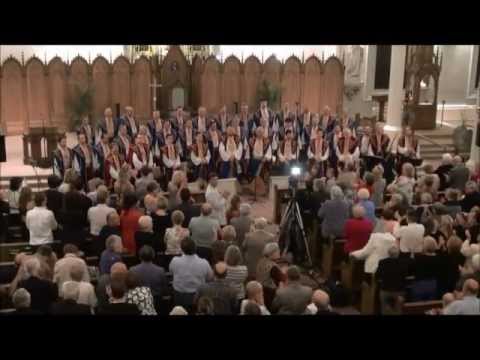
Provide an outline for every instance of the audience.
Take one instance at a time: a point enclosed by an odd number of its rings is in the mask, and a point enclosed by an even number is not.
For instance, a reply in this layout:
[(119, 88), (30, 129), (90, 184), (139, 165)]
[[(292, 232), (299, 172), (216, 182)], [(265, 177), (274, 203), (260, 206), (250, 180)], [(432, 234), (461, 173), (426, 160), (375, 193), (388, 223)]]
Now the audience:
[(378, 267), (379, 261), (388, 258), (388, 252), (391, 247), (396, 245), (396, 238), (390, 233), (387, 232), (383, 233), (372, 233), (366, 245), (362, 249), (350, 252), (350, 256), (356, 259), (361, 260), (365, 260), (364, 268), (365, 274), (374, 274)]
[(90, 277), (88, 271), (87, 265), (84, 260), (79, 257), (79, 250), (75, 245), (71, 244), (66, 244), (63, 248), (64, 257), (56, 262), (54, 269), (54, 275), (53, 280), (61, 291), (63, 283), (71, 280), (71, 272), (72, 268), (76, 265), (82, 267), (83, 271), (83, 277), (81, 281), (90, 282)]
[(106, 205), (107, 200), (109, 195), (108, 189), (102, 185), (97, 189), (96, 194), (96, 201), (97, 205), (90, 208), (87, 214), (88, 220), (90, 224), (90, 233), (92, 236), (95, 243), (98, 241), (98, 238), (103, 227), (107, 225), (107, 218), (109, 214), (116, 212), (116, 210)]
[(165, 244), (164, 240), (166, 231), (167, 228), (171, 227), (171, 221), (170, 216), (167, 212), (168, 203), (166, 198), (160, 195), (157, 200), (157, 210), (150, 215), (152, 219), (153, 225), (153, 231), (156, 235), (156, 241), (153, 247), (158, 252), (165, 250)]
[(122, 239), (125, 250), (131, 254), (136, 254), (135, 234), (138, 229), (138, 223), (142, 213), (138, 210), (137, 205), (137, 198), (134, 192), (126, 192), (123, 197), (123, 208), (120, 217), (121, 239)]
[(248, 272), (250, 277), (254, 277), (257, 271), (257, 266), (259, 262), (262, 258), (264, 254), (264, 249), (266, 244), (271, 243), (275, 241), (275, 236), (264, 229), (267, 227), (267, 219), (259, 217), (255, 219), (254, 223), (254, 227), (252, 232), (246, 234), (244, 243), (242, 247), (244, 251)]
[(322, 221), (322, 236), (324, 239), (335, 238), (341, 238), (344, 236), (345, 224), (350, 216), (350, 203), (345, 198), (342, 189), (337, 185), (331, 187), (330, 194), (331, 199), (326, 201), (319, 210), (318, 216)]
[(189, 188), (183, 188), (180, 192), (180, 197), (181, 203), (173, 210), (180, 210), (184, 215), (184, 219), (182, 225), (184, 228), (188, 228), (188, 226), (192, 218), (200, 216), (200, 205), (193, 203), (191, 194)]
[(467, 279), (464, 284), (462, 291), (463, 295), (461, 299), (453, 301), (447, 306), (445, 308), (443, 312), (444, 315), (480, 315), (480, 300), (478, 297), (479, 284), (476, 280), (472, 279)]
[(136, 305), (141, 313), (141, 315), (157, 315), (154, 305), (154, 299), (150, 288), (141, 284), (139, 278), (135, 273), (130, 270), (127, 274), (125, 281), (126, 286), (128, 291), (126, 297), (127, 303)]
[(62, 298), (58, 301), (52, 304), (50, 310), (50, 315), (92, 315), (92, 310), (90, 306), (83, 304), (78, 303), (79, 293), (79, 286), (77, 282), (67, 281), (62, 284), (61, 290)]
[(333, 310), (330, 304), (330, 298), (328, 294), (324, 291), (319, 289), (314, 291), (312, 295), (312, 303), (308, 307), (308, 309), (312, 315), (338, 315), (338, 313)]
[(25, 224), (30, 233), (29, 239), (31, 245), (39, 245), (51, 243), (53, 242), (53, 232), (57, 227), (58, 225), (53, 212), (46, 208), (46, 198), (43, 192), (37, 192), (35, 195), (35, 207), (27, 212)]
[(9, 314), (14, 315), (40, 315), (41, 312), (31, 309), (31, 298), (30, 294), (26, 289), (20, 288), (15, 291), (12, 296), (12, 303), (15, 310)]
[(107, 215), (106, 221), (106, 225), (102, 227), (102, 228), (97, 239), (94, 239), (93, 250), (95, 255), (100, 256), (105, 249), (106, 240), (112, 235), (121, 236), (120, 225), (120, 217), (117, 212), (112, 212)]
[(97, 314), (102, 315), (142, 315), (137, 305), (127, 302), (127, 290), (125, 282), (125, 278), (121, 277), (112, 277), (110, 283), (107, 287), (107, 293), (109, 297), (109, 303), (102, 305), (98, 307)]
[(215, 311), (214, 306), (212, 299), (206, 296), (203, 296), (199, 298), (197, 302), (195, 315), (215, 315)]
[(107, 288), (110, 283), (112, 278), (120, 278), (124, 280), (128, 272), (128, 270), (125, 264), (121, 262), (117, 262), (112, 265), (109, 273), (104, 274), (99, 277), (97, 286), (95, 291), (98, 302), (98, 306), (104, 305), (108, 303), (108, 297)]
[(235, 245), (229, 245), (225, 253), (225, 262), (227, 266), (227, 272), (226, 279), (229, 284), (236, 290), (237, 296), (237, 300), (241, 300), (245, 298), (245, 287), (244, 285), (248, 276), (248, 271), (247, 267), (243, 264), (241, 252), (239, 247)]
[(424, 225), (417, 223), (417, 215), (416, 210), (412, 209), (407, 212), (407, 225), (399, 226), (394, 230), (394, 235), (399, 241), (400, 252), (407, 254), (414, 253), (418, 253), (422, 252), (423, 248), (423, 238), (425, 233), (425, 229)]
[(166, 228), (164, 242), (165, 240), (166, 249), (165, 254), (170, 255), (177, 255), (181, 254), (181, 247), (180, 245), (182, 240), (190, 235), (189, 229), (184, 227), (183, 226), (185, 216), (180, 210), (176, 210), (172, 212), (171, 221), (174, 227)]
[(219, 235), (220, 225), (218, 220), (212, 216), (212, 206), (208, 203), (203, 203), (201, 209), (201, 216), (192, 218), (189, 227), (192, 239), (195, 243), (197, 248), (197, 254), (202, 258), (207, 259), (211, 264), (212, 260), (212, 245)]
[(470, 177), (470, 171), (465, 165), (461, 156), (458, 155), (453, 158), (453, 167), (448, 174), (449, 179), (450, 183), (450, 187), (462, 191), (464, 190), (468, 181)]
[(478, 190), (478, 186), (475, 182), (471, 181), (468, 181), (465, 186), (465, 195), (461, 201), (460, 201), (463, 213), (464, 212), (470, 212), (475, 206), (479, 206), (480, 204), (480, 193)]
[(241, 203), (239, 209), (239, 216), (234, 217), (230, 220), (230, 224), (235, 228), (236, 236), (236, 245), (242, 248), (245, 240), (245, 235), (250, 232), (253, 224), (253, 221), (250, 215), (251, 213), (251, 206), (246, 203)]
[(57, 175), (51, 175), (47, 178), (48, 188), (45, 192), (46, 200), (46, 205), (47, 209), (52, 211), (58, 223), (61, 208), (62, 209), (63, 204), (63, 195), (58, 189), (62, 181)]
[(366, 245), (371, 234), (373, 230), (373, 223), (365, 217), (365, 208), (361, 205), (356, 205), (352, 207), (353, 218), (349, 219), (345, 222), (345, 228), (344, 232), (346, 240), (344, 247), (345, 254), (349, 254), (353, 251), (358, 250), (362, 248)]
[(106, 274), (110, 273), (111, 268), (114, 263), (118, 262), (122, 262), (122, 257), (123, 249), (122, 240), (119, 236), (115, 235), (111, 235), (106, 241), (106, 249), (102, 253), (99, 263), (99, 268), (100, 274)]
[(298, 315), (305, 314), (307, 307), (311, 300), (312, 296), (312, 288), (300, 284), (300, 272), (297, 266), (290, 266), (287, 271), (287, 275), (286, 286), (278, 289), (272, 304), (272, 308), (273, 312), (282, 315)]
[(259, 306), (261, 315), (270, 315), (269, 311), (266, 307), (264, 301), (263, 286), (257, 281), (249, 281), (246, 286), (246, 299), (242, 300), (240, 308), (240, 315), (247, 315), (245, 312), (245, 308), (249, 303), (253, 303)]
[(226, 224), (230, 224), (232, 219), (240, 216), (240, 205), (241, 201), (240, 196), (234, 194), (230, 200), (230, 204), (228, 209), (226, 213)]
[(365, 210), (365, 215), (364, 215), (374, 226), (376, 223), (375, 206), (374, 202), (370, 200), (370, 193), (368, 189), (364, 188), (358, 191), (357, 195), (358, 201), (358, 205), (362, 206)]
[(153, 231), (153, 222), (151, 217), (147, 215), (144, 215), (139, 218), (138, 223), (138, 229), (135, 233), (135, 246), (137, 251), (143, 247), (144, 245), (148, 245), (153, 247), (156, 240), (157, 235)]
[(225, 261), (225, 253), (228, 246), (236, 243), (236, 232), (234, 226), (228, 225), (222, 228), (220, 232), (220, 238), (215, 241), (212, 245), (212, 263), (215, 264), (221, 261)]
[(72, 282), (76, 282), (79, 290), (79, 294), (77, 299), (77, 303), (90, 306), (93, 310), (97, 305), (97, 299), (94, 288), (90, 281), (85, 281), (84, 279), (89, 277), (88, 275), (88, 271), (80, 262), (72, 264), (70, 272), (70, 277)]

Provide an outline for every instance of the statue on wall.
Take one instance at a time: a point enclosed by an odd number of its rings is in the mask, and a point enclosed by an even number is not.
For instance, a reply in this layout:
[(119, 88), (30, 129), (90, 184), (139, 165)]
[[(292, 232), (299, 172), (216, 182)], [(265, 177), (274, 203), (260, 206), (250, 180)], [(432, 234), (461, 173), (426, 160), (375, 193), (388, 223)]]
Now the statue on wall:
[(346, 74), (346, 78), (350, 81), (355, 82), (360, 82), (362, 75), (362, 69), (364, 58), (364, 49), (359, 45), (350, 45), (346, 46), (343, 54), (345, 59)]

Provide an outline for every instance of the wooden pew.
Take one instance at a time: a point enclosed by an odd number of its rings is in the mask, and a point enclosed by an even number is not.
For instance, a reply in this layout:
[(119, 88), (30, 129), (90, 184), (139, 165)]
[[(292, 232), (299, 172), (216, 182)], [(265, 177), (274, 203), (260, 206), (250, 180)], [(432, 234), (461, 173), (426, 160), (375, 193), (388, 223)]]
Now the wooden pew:
[(348, 290), (353, 291), (361, 290), (361, 284), (363, 280), (364, 272), (364, 260), (357, 260), (353, 258), (350, 258), (349, 261), (342, 261), (340, 269), (341, 273), (341, 282)]
[(343, 247), (346, 241), (345, 239), (330, 239), (327, 243), (322, 245), (322, 267), (325, 277), (328, 278), (336, 271), (340, 271), (341, 265), (342, 260), (344, 256), (344, 252)]
[(370, 283), (363, 281), (361, 285), (361, 299), (360, 312), (364, 315), (371, 315), (375, 314), (377, 306), (376, 302), (377, 296), (377, 284), (373, 275)]
[(412, 302), (404, 303), (402, 307), (402, 314), (405, 315), (425, 315), (426, 311), (436, 308), (442, 308), (443, 304), (441, 300), (436, 300), (434, 301), (428, 301)]

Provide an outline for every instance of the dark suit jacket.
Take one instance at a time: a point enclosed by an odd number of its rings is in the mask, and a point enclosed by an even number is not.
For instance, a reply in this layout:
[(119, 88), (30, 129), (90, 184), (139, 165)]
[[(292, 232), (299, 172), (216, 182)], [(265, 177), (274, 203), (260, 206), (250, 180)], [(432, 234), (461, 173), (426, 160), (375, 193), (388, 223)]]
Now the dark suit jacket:
[(18, 288), (24, 288), (30, 293), (31, 297), (31, 309), (44, 313), (48, 312), (52, 303), (57, 300), (58, 296), (58, 290), (57, 285), (49, 281), (45, 280), (35, 277), (30, 277), (29, 279), (21, 281), (18, 285)]
[(311, 301), (312, 294), (312, 290), (310, 287), (304, 286), (299, 283), (291, 283), (285, 287), (277, 290), (276, 295), (273, 301), (272, 306), (272, 311), (275, 313), (282, 314), (299, 315), (304, 314), (306, 310), (308, 305)]
[(236, 314), (237, 308), (237, 295), (236, 290), (223, 280), (215, 280), (215, 281), (202, 285), (199, 289), (196, 295), (196, 302), (203, 296), (209, 297), (212, 301), (214, 305), (214, 315), (232, 315)]
[(457, 189), (461, 191), (464, 191), (466, 182), (469, 180), (470, 174), (468, 169), (465, 165), (461, 164), (463, 165), (458, 165), (452, 168), (449, 174), (450, 180), (450, 187)]
[(21, 308), (7, 314), (10, 315), (24, 315), (28, 316), (35, 315), (42, 315), (42, 313), (38, 311), (30, 309), (31, 308)]
[(409, 272), (409, 261), (400, 257), (398, 258), (387, 258), (380, 261), (375, 275), (380, 284), (380, 289), (386, 291), (404, 291), (406, 284), (406, 278)]
[(49, 189), (45, 191), (45, 193), (47, 201), (47, 209), (51, 210), (54, 214), (56, 219), (58, 220), (60, 218), (58, 217), (63, 205), (63, 194), (57, 190), (55, 189)]
[(200, 216), (200, 206), (196, 204), (192, 204), (188, 202), (184, 203), (182, 202), (181, 204), (176, 207), (173, 211), (178, 210), (182, 211), (184, 215), (184, 220), (182, 226), (188, 228), (191, 218)]
[(105, 305), (98, 308), (96, 314), (99, 315), (139, 315), (141, 314), (138, 308), (135, 304), (122, 303), (118, 303), (110, 304), (110, 303)]
[(87, 305), (82, 304), (78, 304), (73, 300), (62, 300), (51, 305), (50, 312), (51, 315), (92, 315), (91, 308)]

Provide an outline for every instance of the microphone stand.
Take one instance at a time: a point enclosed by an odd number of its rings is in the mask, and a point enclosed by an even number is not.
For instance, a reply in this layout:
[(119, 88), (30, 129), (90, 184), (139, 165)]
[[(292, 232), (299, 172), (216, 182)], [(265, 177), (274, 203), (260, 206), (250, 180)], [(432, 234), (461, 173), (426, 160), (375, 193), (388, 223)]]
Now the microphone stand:
[(40, 186), (40, 180), (36, 166), (36, 161), (32, 159), (31, 158), (30, 163), (35, 174), (35, 175), (37, 182), (37, 189), (39, 192)]

